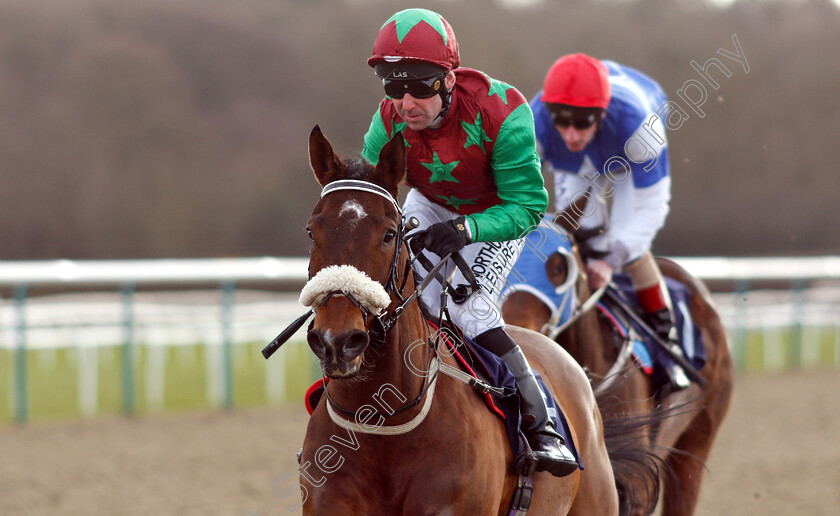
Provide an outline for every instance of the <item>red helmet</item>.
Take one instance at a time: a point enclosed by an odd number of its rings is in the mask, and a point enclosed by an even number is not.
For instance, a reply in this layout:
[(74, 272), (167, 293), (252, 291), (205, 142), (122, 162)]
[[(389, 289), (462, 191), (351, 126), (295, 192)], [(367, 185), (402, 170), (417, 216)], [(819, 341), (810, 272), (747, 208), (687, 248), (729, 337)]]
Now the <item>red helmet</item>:
[(414, 60), (436, 65), (448, 70), (452, 70), (460, 65), (459, 49), (453, 30), (447, 21), (437, 13), (424, 9), (407, 9), (394, 14), (380, 29), (374, 43), (372, 55), (367, 61), (369, 66), (374, 67), (379, 63), (406, 60)]
[(599, 60), (584, 54), (579, 53), (561, 57), (550, 68), (546, 76), (543, 88), (542, 101), (548, 103), (563, 104), (580, 107), (594, 107), (606, 109), (610, 101), (611, 91), (608, 79), (609, 73), (606, 67)]

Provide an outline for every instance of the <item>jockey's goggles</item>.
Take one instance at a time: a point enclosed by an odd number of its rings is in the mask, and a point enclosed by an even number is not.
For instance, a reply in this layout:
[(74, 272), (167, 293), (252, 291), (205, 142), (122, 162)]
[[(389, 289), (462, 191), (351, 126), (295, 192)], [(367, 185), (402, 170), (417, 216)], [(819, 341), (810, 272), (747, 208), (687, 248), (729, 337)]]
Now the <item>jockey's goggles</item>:
[(562, 128), (567, 128), (571, 126), (578, 130), (584, 130), (599, 122), (604, 112), (603, 109), (595, 107), (582, 107), (563, 104), (544, 103), (551, 117), (554, 126)]
[(382, 82), (385, 90), (386, 95), (394, 99), (402, 99), (406, 93), (417, 99), (423, 99), (430, 98), (440, 93), (443, 86), (446, 73), (442, 73), (429, 77), (417, 79), (398, 79), (382, 78)]
[(591, 114), (585, 117), (574, 118), (560, 115), (552, 115), (552, 119), (553, 125), (563, 128), (567, 128), (571, 126), (578, 130), (584, 130), (589, 128), (597, 122), (597, 117), (595, 114)]

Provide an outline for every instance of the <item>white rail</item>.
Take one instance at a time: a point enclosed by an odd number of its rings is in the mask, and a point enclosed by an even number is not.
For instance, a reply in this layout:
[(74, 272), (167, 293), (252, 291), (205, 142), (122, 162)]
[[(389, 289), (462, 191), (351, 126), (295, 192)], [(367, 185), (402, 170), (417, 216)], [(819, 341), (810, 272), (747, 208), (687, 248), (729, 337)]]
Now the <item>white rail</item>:
[(725, 257), (677, 257), (671, 258), (684, 267), (694, 276), (704, 280), (807, 280), (840, 279), (840, 256), (822, 256), (816, 257), (729, 258)]
[(12, 261), (0, 262), (0, 285), (61, 285), (76, 284), (83, 285), (132, 283), (136, 284), (157, 283), (177, 283), (182, 284), (233, 281), (262, 281), (266, 280), (297, 281), (306, 279), (308, 259), (300, 258), (259, 257), (255, 258), (121, 260), (102, 261), (98, 260), (81, 261), (65, 260), (35, 261)]
[[(301, 283), (307, 279), (307, 258), (258, 257), (252, 258), (161, 260), (0, 262), (0, 286), (13, 297), (0, 300), (0, 353), (6, 357), (0, 376), (9, 384), (9, 409), (19, 423), (29, 419), (30, 373), (52, 368), (59, 348), (76, 348), (77, 365), (67, 366), (78, 375), (78, 407), (82, 414), (97, 413), (100, 389), (115, 389), (115, 385), (100, 386), (98, 357), (119, 357), (123, 410), (129, 414), (136, 409), (135, 382), (142, 387), (147, 407), (162, 407), (166, 393), (165, 371), (198, 348), (203, 349), (207, 396), (211, 403), (227, 407), (234, 406), (234, 343), (266, 342), (303, 311), (293, 293), (245, 291), (249, 282), (286, 284)], [(826, 356), (840, 366), (840, 289), (834, 283), (840, 279), (840, 256), (815, 257), (739, 258), (673, 258), (700, 279), (734, 281), (735, 292), (714, 295), (730, 335), (737, 367), (752, 367), (755, 345), (747, 337), (761, 331), (761, 360), (765, 369), (825, 363)], [(285, 358), (255, 365), (244, 359), (250, 373), (264, 371), (266, 400), (283, 400), (288, 371), (307, 367), (306, 362), (285, 364)], [(750, 292), (750, 283), (763, 280), (788, 281), (788, 291)], [(30, 296), (32, 287), (58, 287), (71, 293)], [(181, 352), (169, 361), (168, 347), (176, 345)], [(137, 362), (141, 348), (146, 358), (142, 365)], [(176, 284), (178, 292), (165, 292)]]
[[(57, 260), (45, 261), (12, 261), (0, 262), (0, 285), (87, 285), (169, 283), (188, 284), (193, 283), (255, 281), (275, 280), (280, 281), (305, 281), (307, 276), (307, 258), (258, 257), (253, 258), (203, 259), (177, 259), (90, 261)], [(840, 256), (808, 257), (738, 258), (720, 257), (678, 257), (672, 258), (695, 276), (705, 280), (801, 280), (840, 279)]]

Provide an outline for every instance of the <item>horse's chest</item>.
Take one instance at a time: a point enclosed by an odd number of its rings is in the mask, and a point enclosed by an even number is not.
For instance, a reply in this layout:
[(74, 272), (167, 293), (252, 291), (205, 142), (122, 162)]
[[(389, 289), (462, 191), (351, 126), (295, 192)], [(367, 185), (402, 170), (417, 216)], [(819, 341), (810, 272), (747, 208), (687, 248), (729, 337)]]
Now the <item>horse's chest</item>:
[(312, 501), (313, 514), (391, 515), (396, 516), (486, 514), (495, 514), (498, 506), (488, 496), (472, 496), (471, 490), (460, 479), (444, 478), (457, 473), (438, 472), (436, 477), (414, 478), (410, 483), (402, 485), (393, 482), (380, 484), (359, 482), (351, 489), (349, 483), (320, 488)]
[[(356, 453), (346, 455), (346, 461), (320, 486), (311, 490), (311, 506), (315, 514), (377, 514), (400, 515), (495, 514), (499, 505), (483, 489), (477, 490), (476, 486), (500, 485), (503, 480), (504, 469), (476, 468), (476, 461), (463, 461), (453, 451), (441, 450), (445, 446), (429, 447), (427, 453), (418, 453), (417, 449), (393, 450), (385, 454), (370, 448), (363, 454), (364, 446), (360, 446)], [(465, 468), (463, 464), (472, 464)], [(467, 454), (474, 458), (474, 453)]]

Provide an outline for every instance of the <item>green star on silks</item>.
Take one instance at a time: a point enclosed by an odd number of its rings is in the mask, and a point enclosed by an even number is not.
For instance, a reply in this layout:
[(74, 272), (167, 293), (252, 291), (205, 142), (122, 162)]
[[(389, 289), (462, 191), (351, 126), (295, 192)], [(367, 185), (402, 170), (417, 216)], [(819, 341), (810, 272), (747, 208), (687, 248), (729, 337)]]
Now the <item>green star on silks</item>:
[(464, 147), (465, 149), (473, 145), (477, 145), (486, 154), (483, 145), (484, 142), (490, 142), (493, 140), (488, 137), (483, 129), (481, 119), (481, 115), (479, 112), (474, 123), (471, 124), (465, 121), (460, 121), (462, 127), (467, 135), (466, 141)]
[(445, 44), (447, 44), (447, 36), (445, 28), (441, 20), (440, 16), (433, 12), (425, 9), (414, 9), (397, 13), (384, 23), (383, 27), (395, 19), (396, 30), (399, 42), (401, 43), (406, 35), (421, 21), (424, 21), (436, 31), (440, 34)]
[(462, 199), (452, 196), (447, 197), (441, 195), (435, 196), (443, 200), (448, 204), (452, 206), (457, 210), (459, 209), (461, 205), (466, 204), (476, 204), (474, 199)]
[(433, 163), (419, 163), (432, 172), (429, 183), (444, 181), (459, 183), (457, 179), (452, 176), (452, 172), (456, 166), (460, 163), (460, 161), (456, 161), (445, 164), (441, 161), (436, 151), (433, 155)]
[(495, 94), (499, 96), (503, 101), (505, 105), (508, 105), (507, 91), (513, 87), (509, 85), (497, 80), (493, 79), (488, 76), (490, 83), (490, 88), (488, 92), (488, 97)]

